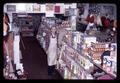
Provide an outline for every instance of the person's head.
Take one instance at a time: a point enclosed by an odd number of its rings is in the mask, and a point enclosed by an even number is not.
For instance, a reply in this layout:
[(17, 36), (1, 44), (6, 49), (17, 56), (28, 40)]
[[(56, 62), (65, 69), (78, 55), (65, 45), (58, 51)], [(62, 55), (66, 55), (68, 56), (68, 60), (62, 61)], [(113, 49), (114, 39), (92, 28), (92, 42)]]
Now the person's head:
[(56, 32), (56, 27), (54, 25), (51, 29), (51, 33), (55, 34)]

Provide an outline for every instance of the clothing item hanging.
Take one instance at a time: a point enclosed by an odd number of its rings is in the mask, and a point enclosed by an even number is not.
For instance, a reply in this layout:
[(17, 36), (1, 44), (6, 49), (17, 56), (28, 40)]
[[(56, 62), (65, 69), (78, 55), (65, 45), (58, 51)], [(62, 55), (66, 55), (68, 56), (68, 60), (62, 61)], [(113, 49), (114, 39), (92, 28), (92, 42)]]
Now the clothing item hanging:
[(97, 21), (97, 25), (102, 26), (102, 24), (100, 16), (98, 14), (96, 21)]
[(60, 6), (55, 6), (55, 13), (60, 13)]

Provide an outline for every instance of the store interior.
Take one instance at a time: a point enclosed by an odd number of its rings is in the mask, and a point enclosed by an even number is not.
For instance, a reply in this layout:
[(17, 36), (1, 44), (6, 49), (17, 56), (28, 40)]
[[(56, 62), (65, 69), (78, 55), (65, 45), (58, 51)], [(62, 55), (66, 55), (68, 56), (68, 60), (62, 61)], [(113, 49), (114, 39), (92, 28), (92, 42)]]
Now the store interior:
[[(5, 79), (14, 80), (41, 79), (66, 79), (89, 80), (87, 79), (94, 80), (112, 80), (116, 79), (117, 75), (117, 18), (117, 9), (115, 4), (91, 3), (43, 3), (45, 4), (37, 3), (5, 3), (4, 6), (4, 17), (7, 13), (8, 21), (6, 21), (6, 17), (4, 18), (5, 22), (3, 26), (3, 43), (4, 59), (3, 61), (4, 65), (3, 72), (3, 76)], [(52, 45), (56, 47), (55, 56), (58, 58), (55, 58), (56, 61), (54, 74), (50, 76), (48, 74), (49, 59), (49, 54), (54, 53), (51, 47), (51, 42), (50, 37), (51, 33), (54, 27), (57, 35), (56, 38), (56, 44), (52, 43)], [(6, 32), (6, 26), (8, 27)]]

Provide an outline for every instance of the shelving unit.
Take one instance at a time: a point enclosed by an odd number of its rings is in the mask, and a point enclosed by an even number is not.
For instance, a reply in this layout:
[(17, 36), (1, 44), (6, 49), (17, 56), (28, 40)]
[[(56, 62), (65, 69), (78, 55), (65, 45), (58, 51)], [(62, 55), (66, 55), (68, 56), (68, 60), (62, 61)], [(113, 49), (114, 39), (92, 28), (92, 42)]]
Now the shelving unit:
[[(63, 60), (63, 57), (60, 58), (62, 59), (63, 62), (66, 64), (66, 66), (69, 70), (71, 72), (71, 74), (74, 74), (77, 77), (77, 79), (84, 79), (85, 78), (80, 76), (79, 72), (78, 72), (79, 70), (84, 71), (86, 73), (86, 75), (83, 73), (83, 75), (87, 77), (87, 75), (90, 75), (89, 71), (85, 70), (84, 67), (80, 65), (78, 61), (76, 61), (75, 59), (73, 59), (73, 57), (69, 56), (68, 54), (67, 56), (65, 55), (65, 59), (67, 59), (66, 61)], [(72, 66), (76, 67), (78, 69), (78, 71), (73, 68), (72, 68)], [(68, 64), (69, 61), (70, 63)], [(77, 72), (75, 73), (75, 71)], [(65, 52), (65, 49), (64, 52)], [(72, 65), (72, 66), (69, 65)], [(66, 62), (66, 61), (68, 61)], [(92, 76), (91, 77), (92, 78)], [(67, 44), (66, 44), (67, 45)], [(66, 53), (65, 53), (66, 54)], [(72, 69), (71, 68), (72, 68)], [(82, 73), (82, 72), (81, 72)], [(67, 78), (66, 78), (67, 79)], [(69, 78), (68, 79), (69, 79)]]
[[(116, 77), (115, 73), (114, 75), (108, 72), (104, 69), (103, 68), (100, 64), (98, 64), (95, 62), (94, 61), (92, 57), (93, 56), (85, 55), (85, 53), (84, 49), (80, 49), (83, 51), (77, 50), (79, 49), (72, 46), (74, 46), (73, 44), (74, 42), (71, 43), (72, 39), (73, 40), (71, 37), (71, 41), (67, 42), (65, 41), (69, 39), (65, 39), (65, 37), (62, 38), (64, 38), (62, 42), (63, 44), (61, 45), (64, 45), (65, 49), (62, 49), (61, 47), (62, 54), (58, 56), (60, 56), (60, 60), (62, 60), (71, 73), (72, 73), (79, 79), (95, 79), (97, 78), (93, 76), (95, 75), (92, 75), (93, 70), (94, 72), (94, 67), (98, 67), (96, 68), (102, 70), (102, 73), (103, 71), (105, 76), (105, 74), (109, 75), (112, 79), (115, 79)], [(74, 65), (79, 68), (78, 70), (74, 68), (73, 67), (73, 72), (71, 69), (71, 65)], [(85, 72), (81, 74), (85, 75), (83, 77), (79, 76), (79, 72), (78, 71), (82, 71), (83, 71)], [(84, 44), (85, 41), (81, 39), (82, 40), (78, 43), (85, 45)], [(100, 53), (102, 54), (105, 50), (106, 49), (100, 51), (104, 51)], [(97, 52), (95, 50), (91, 50), (89, 51), (93, 51)], [(77, 71), (77, 72), (78, 73), (74, 73), (74, 71), (76, 71)], [(69, 77), (67, 78), (66, 76), (65, 79), (69, 79)], [(100, 44), (101, 46), (101, 43), (97, 43), (95, 44)], [(68, 34), (71, 35), (71, 33)], [(108, 44), (110, 43), (108, 42), (107, 42)], [(92, 46), (88, 47), (91, 48), (91, 47)], [(66, 70), (64, 69), (63, 69), (64, 71)], [(62, 75), (63, 77), (65, 76), (63, 75)], [(63, 54), (64, 51), (64, 56)], [(91, 77), (86, 77), (89, 76)], [(83, 34), (82, 36), (84, 36)], [(103, 47), (102, 45), (101, 47)], [(60, 62), (59, 64), (61, 64)]]

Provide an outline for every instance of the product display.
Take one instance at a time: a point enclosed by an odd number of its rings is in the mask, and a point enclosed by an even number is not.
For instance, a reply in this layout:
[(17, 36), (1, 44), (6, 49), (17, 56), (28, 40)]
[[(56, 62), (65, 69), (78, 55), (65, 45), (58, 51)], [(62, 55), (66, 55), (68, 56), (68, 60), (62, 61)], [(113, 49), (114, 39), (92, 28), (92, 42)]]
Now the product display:
[[(97, 41), (95, 36), (87, 36), (81, 33), (77, 32), (72, 32), (68, 30), (64, 36), (63, 38), (63, 42), (66, 44), (65, 47), (64, 51), (61, 52), (64, 52), (64, 55), (62, 54), (60, 59), (64, 61), (67, 67), (71, 73), (75, 74), (76, 77), (78, 77), (78, 79), (92, 79), (96, 78), (105, 74), (105, 72), (109, 73), (112, 72), (112, 69), (111, 70), (109, 66), (109, 70), (107, 65), (106, 67), (105, 65), (106, 61), (103, 61), (103, 67), (101, 66), (102, 70), (104, 72), (100, 73), (96, 73), (93, 75), (90, 73), (95, 70), (93, 70), (95, 65), (101, 65), (101, 64), (102, 62), (101, 56), (104, 51), (109, 50), (110, 50), (109, 44), (111, 43), (109, 42), (99, 42)], [(65, 78), (69, 79), (69, 73), (68, 71), (67, 73), (67, 69), (65, 73)], [(66, 42), (66, 40), (72, 41), (72, 43), (70, 42)], [(69, 36), (69, 34), (71, 35), (73, 36)], [(115, 68), (114, 69), (116, 68), (112, 67), (111, 68)], [(66, 76), (67, 74), (68, 74), (68, 76)], [(110, 63), (112, 64), (111, 61)], [(60, 64), (62, 63), (57, 63)], [(92, 63), (91, 61), (92, 59)], [(113, 73), (112, 75), (114, 75)], [(72, 44), (69, 44), (70, 43)]]
[[(98, 4), (92, 3), (11, 3), (13, 4), (7, 3), (4, 7), (4, 13), (8, 13), (8, 17), (10, 17), (10, 20), (7, 20), (7, 17), (3, 19), (4, 23), (3, 39), (4, 59), (4, 65), (3, 72), (5, 79), (23, 80), (30, 79), (34, 77), (33, 79), (40, 78), (53, 79), (59, 73), (63, 79), (94, 80), (114, 80), (117, 76), (117, 24), (116, 5), (107, 3), (102, 4), (102, 3)], [(55, 69), (54, 73), (49, 76), (45, 74), (43, 70), (48, 71), (48, 75), (50, 70), (52, 72), (53, 65)], [(30, 73), (26, 73), (24, 69), (24, 65), (27, 70)], [(30, 64), (26, 61), (23, 60), (30, 60)], [(43, 74), (45, 76), (39, 76)], [(10, 31), (9, 29), (10, 26)], [(47, 66), (52, 66), (50, 67)]]
[[(109, 73), (115, 76), (116, 76), (116, 71), (117, 73), (116, 68), (116, 63), (117, 65), (116, 60), (116, 56), (117, 58), (116, 53), (118, 53), (114, 51), (116, 51), (116, 44), (112, 44), (110, 45), (115, 46), (113, 51), (111, 51), (109, 56), (105, 55), (103, 57), (103, 69)], [(112, 53), (115, 53), (113, 56)]]
[(55, 20), (54, 19), (56, 18), (43, 18), (41, 24), (39, 25), (38, 32), (36, 36), (36, 37), (38, 40), (40, 44), (44, 49), (46, 51), (48, 47), (48, 42), (49, 44), (48, 37), (50, 32), (50, 28), (55, 25)]

